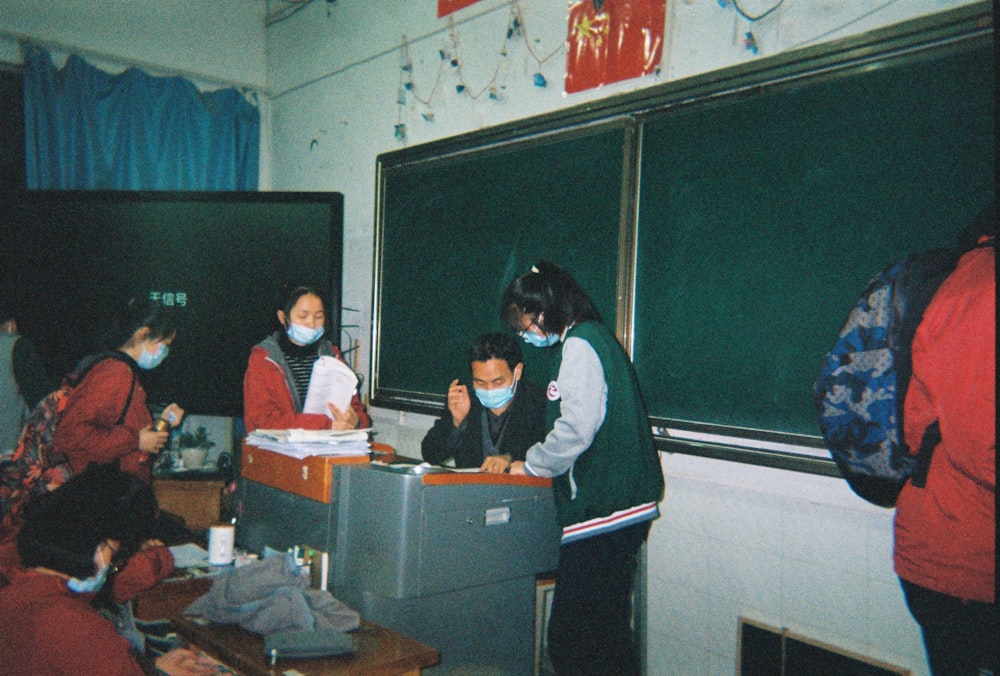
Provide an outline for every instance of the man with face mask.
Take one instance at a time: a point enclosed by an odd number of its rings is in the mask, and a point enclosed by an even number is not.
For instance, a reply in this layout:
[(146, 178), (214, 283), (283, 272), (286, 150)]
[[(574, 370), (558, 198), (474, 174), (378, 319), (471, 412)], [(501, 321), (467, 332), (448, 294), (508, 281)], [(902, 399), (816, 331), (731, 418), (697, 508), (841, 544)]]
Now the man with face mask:
[(427, 463), (440, 464), (452, 458), (458, 468), (479, 468), (485, 472), (504, 473), (512, 462), (524, 459), (526, 449), (544, 437), (545, 417), (545, 398), (542, 390), (523, 379), (523, 366), (520, 345), (507, 334), (492, 333), (478, 337), (467, 350), (471, 368), (471, 388), (455, 378), (449, 386), (446, 410), (422, 441), (422, 456)]

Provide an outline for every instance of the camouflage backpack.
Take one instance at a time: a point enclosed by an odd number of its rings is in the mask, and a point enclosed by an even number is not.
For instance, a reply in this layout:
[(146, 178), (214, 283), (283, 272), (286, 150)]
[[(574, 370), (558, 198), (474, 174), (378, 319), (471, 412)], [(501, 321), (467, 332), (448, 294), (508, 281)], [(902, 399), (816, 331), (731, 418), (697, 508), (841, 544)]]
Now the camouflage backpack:
[[(115, 351), (85, 357), (64, 380), (60, 387), (43, 398), (31, 412), (23, 428), (12, 459), (0, 466), (0, 518), (4, 532), (9, 532), (20, 519), (24, 506), (32, 497), (55, 490), (71, 477), (72, 471), (65, 456), (55, 450), (53, 443), (56, 427), (67, 405), (71, 392), (85, 377), (93, 366), (107, 359), (115, 359), (129, 364), (128, 358), (122, 353)], [(125, 405), (116, 424), (122, 423), (131, 403), (136, 381), (134, 373)]]
[(935, 249), (909, 256), (890, 265), (870, 282), (849, 314), (831, 350), (824, 358), (815, 389), (820, 428), (829, 452), (852, 489), (861, 497), (879, 506), (892, 507), (906, 482), (923, 487), (933, 450), (940, 440), (940, 432), (936, 421), (928, 427), (916, 454), (912, 454), (903, 439), (903, 406), (912, 371), (911, 346), (917, 328), (937, 289), (956, 266), (960, 252), (949, 249)]

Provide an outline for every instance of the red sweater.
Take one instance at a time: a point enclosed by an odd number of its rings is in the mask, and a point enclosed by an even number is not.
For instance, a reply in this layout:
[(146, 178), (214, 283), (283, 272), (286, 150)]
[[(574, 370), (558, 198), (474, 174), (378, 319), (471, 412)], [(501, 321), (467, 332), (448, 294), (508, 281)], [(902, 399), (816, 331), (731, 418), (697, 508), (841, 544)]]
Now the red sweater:
[(71, 392), (56, 429), (53, 442), (55, 449), (65, 454), (75, 474), (81, 473), (91, 462), (106, 463), (119, 459), (121, 470), (149, 482), (152, 455), (138, 451), (139, 430), (151, 424), (152, 418), (146, 403), (146, 393), (140, 382), (136, 380), (130, 405), (122, 424), (116, 424), (125, 406), (133, 377), (133, 372), (126, 363), (111, 358), (95, 364), (80, 383)]
[[(285, 366), (275, 361), (261, 345), (252, 347), (244, 380), (244, 416), (247, 433), (260, 429), (331, 429), (331, 418), (325, 414), (302, 413), (297, 411), (289, 385)], [(356, 392), (350, 403), (359, 420), (358, 428), (370, 427), (370, 419)], [(335, 346), (331, 346), (334, 357), (343, 361), (342, 352)]]
[[(148, 549), (138, 553), (131, 557), (125, 566), (113, 579), (113, 597), (116, 602), (121, 603), (136, 598), (139, 593), (154, 586), (174, 571), (174, 558), (168, 547), (162, 546)], [(25, 573), (15, 542), (12, 538), (0, 543), (0, 588), (6, 581), (10, 581)]]
[(76, 594), (67, 588), (65, 580), (55, 576), (26, 570), (0, 591), (0, 654), (2, 658), (1, 672), (11, 674), (30, 674), (73, 675), (84, 674), (124, 676), (144, 674), (143, 670), (133, 655), (129, 642), (117, 633), (115, 626), (90, 606), (91, 594)]
[(906, 441), (911, 448), (917, 448), (927, 424), (939, 419), (942, 441), (935, 449), (925, 489), (906, 484), (898, 499), (895, 520), (895, 571), (901, 578), (925, 588), (966, 600), (993, 602), (995, 598), (995, 499), (996, 477), (995, 339), (996, 321), (995, 288), (995, 249), (988, 247), (967, 252), (933, 298), (916, 333), (913, 344), (913, 375), (905, 401), (904, 421)]

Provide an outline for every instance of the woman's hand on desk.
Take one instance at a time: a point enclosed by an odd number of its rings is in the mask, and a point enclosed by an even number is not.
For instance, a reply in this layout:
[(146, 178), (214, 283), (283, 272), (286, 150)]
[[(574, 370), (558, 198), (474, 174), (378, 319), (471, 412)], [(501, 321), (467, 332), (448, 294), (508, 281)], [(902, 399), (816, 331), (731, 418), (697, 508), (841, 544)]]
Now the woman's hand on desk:
[(524, 467), (525, 463), (522, 461), (516, 461), (510, 464), (509, 474), (514, 475), (526, 475)]
[(170, 651), (157, 658), (155, 662), (157, 669), (172, 676), (197, 676), (224, 673), (217, 662), (195, 651), (185, 648), (180, 648)]
[(328, 402), (328, 407), (333, 417), (331, 425), (331, 430), (352, 430), (357, 428), (359, 420), (356, 412), (349, 406), (346, 411), (342, 411), (333, 404)]

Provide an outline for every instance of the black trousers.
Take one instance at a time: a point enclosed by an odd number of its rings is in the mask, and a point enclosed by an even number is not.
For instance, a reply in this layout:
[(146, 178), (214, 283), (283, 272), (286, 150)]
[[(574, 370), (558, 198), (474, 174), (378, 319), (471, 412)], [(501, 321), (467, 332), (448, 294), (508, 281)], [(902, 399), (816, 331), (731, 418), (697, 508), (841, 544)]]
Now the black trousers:
[(621, 530), (580, 540), (560, 547), (560, 558), (548, 630), (549, 655), (556, 673), (562, 676), (639, 676), (640, 661), (632, 630), (632, 593), (639, 549), (648, 534), (650, 523), (645, 522)]
[(997, 604), (963, 601), (957, 598), (927, 589), (900, 578), (909, 611), (921, 627), (927, 656), (931, 671), (934, 676), (983, 676), (993, 674), (1000, 676), (1000, 615)]

